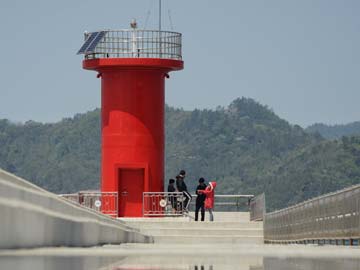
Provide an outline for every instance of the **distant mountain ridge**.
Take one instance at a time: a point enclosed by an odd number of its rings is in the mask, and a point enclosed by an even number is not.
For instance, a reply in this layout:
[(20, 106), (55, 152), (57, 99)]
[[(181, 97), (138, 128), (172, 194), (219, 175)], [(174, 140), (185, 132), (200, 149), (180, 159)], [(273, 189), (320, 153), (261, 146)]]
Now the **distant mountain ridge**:
[(318, 133), (322, 136), (327, 139), (338, 139), (342, 137), (343, 136), (356, 136), (360, 135), (360, 121), (350, 123), (346, 124), (334, 125), (328, 125), (320, 123), (317, 123), (310, 126), (306, 128), (306, 131), (310, 133)]
[[(320, 134), (309, 133), (297, 125), (292, 125), (280, 118), (266, 106), (262, 105), (250, 98), (237, 98), (228, 107), (215, 110), (199, 110), (187, 111), (166, 106), (165, 120), (166, 130), (165, 182), (176, 175), (181, 168), (187, 172), (186, 183), (193, 193), (199, 177), (203, 177), (207, 180), (217, 180), (218, 184), (217, 194), (257, 194), (266, 191), (268, 209), (280, 208), (314, 196), (360, 182), (360, 137), (344, 137), (340, 140), (334, 141), (325, 140)], [(66, 193), (99, 188), (100, 162), (100, 109), (86, 113), (77, 115), (52, 124), (43, 124), (30, 121), (23, 124), (14, 124), (7, 120), (0, 120), (0, 167), (27, 179), (51, 191), (58, 193)]]

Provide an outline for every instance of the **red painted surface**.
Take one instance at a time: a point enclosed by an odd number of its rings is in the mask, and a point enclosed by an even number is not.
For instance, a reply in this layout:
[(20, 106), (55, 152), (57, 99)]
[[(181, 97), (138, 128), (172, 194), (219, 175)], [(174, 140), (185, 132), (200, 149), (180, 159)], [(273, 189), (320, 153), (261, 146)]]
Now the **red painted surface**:
[(142, 58), (105, 58), (103, 59), (83, 60), (83, 68), (98, 71), (101, 76), (102, 93), (101, 91), (102, 103), (101, 113), (102, 145), (101, 192), (115, 192), (127, 190), (129, 199), (124, 199), (119, 192), (119, 216), (136, 217), (142, 216), (142, 196), (142, 192), (162, 192), (164, 188), (164, 86), (167, 73), (174, 70), (181, 70), (184, 62), (177, 60)]
[(142, 213), (142, 193), (144, 189), (144, 173), (145, 175), (144, 169), (136, 169), (120, 168), (118, 176), (119, 184), (119, 216), (131, 216), (135, 213)]

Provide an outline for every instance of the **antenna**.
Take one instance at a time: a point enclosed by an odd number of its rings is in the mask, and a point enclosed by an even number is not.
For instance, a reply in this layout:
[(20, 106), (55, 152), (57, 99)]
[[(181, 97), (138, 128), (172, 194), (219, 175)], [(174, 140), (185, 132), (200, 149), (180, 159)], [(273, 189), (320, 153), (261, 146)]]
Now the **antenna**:
[(171, 11), (172, 10), (168, 9), (168, 13), (169, 19), (171, 30), (174, 30), (173, 25), (171, 14)]
[(159, 0), (159, 31), (161, 31), (161, 0)]
[(148, 21), (151, 13), (150, 10), (148, 10), (145, 22), (144, 30), (145, 29), (147, 28)]

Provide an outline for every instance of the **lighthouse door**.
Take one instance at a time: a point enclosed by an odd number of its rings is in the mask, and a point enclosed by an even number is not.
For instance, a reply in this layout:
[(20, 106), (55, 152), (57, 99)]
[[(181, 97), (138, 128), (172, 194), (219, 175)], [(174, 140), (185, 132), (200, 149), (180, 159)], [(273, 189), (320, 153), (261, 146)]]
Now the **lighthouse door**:
[(144, 190), (144, 168), (120, 168), (118, 176), (119, 197), (118, 212), (119, 210), (118, 217), (138, 217), (142, 216), (142, 197)]

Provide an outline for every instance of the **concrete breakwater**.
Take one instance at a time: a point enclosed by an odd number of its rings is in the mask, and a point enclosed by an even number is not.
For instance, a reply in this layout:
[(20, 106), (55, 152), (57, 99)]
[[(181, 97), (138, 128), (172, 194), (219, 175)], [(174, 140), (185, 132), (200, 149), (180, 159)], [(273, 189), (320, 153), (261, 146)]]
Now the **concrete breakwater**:
[(152, 243), (154, 238), (142, 234), (136, 229), (131, 228), (121, 221), (113, 219), (91, 210), (74, 204), (27, 181), (5, 171), (0, 169), (0, 249), (9, 249), (42, 247), (61, 246), (78, 247), (93, 246), (105, 244), (136, 243)]

